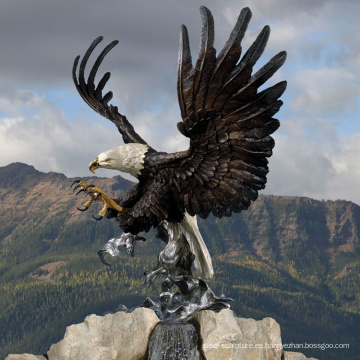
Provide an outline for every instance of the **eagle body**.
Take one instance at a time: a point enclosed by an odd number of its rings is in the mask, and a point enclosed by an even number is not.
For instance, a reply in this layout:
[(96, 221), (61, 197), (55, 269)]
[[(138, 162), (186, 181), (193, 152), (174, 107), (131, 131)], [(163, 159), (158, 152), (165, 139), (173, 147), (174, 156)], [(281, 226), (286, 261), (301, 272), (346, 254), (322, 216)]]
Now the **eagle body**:
[[(186, 26), (181, 26), (177, 84), (178, 98), (182, 120), (176, 125), (180, 133), (189, 138), (189, 149), (173, 153), (158, 152), (143, 140), (124, 115), (120, 114), (117, 107), (108, 103), (112, 97), (112, 91), (103, 95), (102, 91), (111, 75), (106, 72), (96, 87), (94, 82), (97, 71), (104, 57), (118, 42), (114, 41), (104, 48), (96, 60), (86, 82), (84, 73), (87, 63), (95, 47), (102, 41), (102, 37), (95, 39), (81, 61), (78, 76), (77, 68), (80, 57), (76, 57), (73, 68), (73, 80), (80, 95), (91, 108), (115, 124), (123, 139), (125, 145), (105, 151), (90, 164), (90, 171), (100, 167), (128, 172), (138, 179), (138, 183), (115, 201), (122, 207), (122, 211), (108, 209), (106, 216), (116, 218), (121, 229), (134, 235), (158, 226), (165, 221), (171, 224), (182, 224), (196, 215), (206, 219), (211, 212), (216, 217), (231, 216), (232, 212), (240, 212), (247, 209), (258, 196), (258, 192), (265, 187), (268, 170), (268, 161), (275, 143), (271, 135), (281, 124), (273, 117), (279, 110), (282, 104), (280, 98), (286, 88), (286, 80), (263, 90), (257, 91), (285, 62), (286, 52), (282, 51), (269, 60), (265, 65), (253, 73), (253, 68), (265, 49), (271, 29), (266, 25), (244, 55), (241, 44), (251, 17), (251, 10), (245, 7), (241, 12), (227, 42), (217, 56), (214, 47), (214, 21), (210, 11), (205, 7), (201, 7), (202, 27), (199, 55), (193, 66)], [(199, 244), (204, 240), (196, 235)]]
[[(162, 162), (158, 159), (163, 159), (169, 155), (165, 153), (160, 153), (144, 145), (138, 147), (139, 144), (126, 144), (127, 148), (119, 147), (112, 153), (117, 156), (121, 151), (121, 157), (126, 157), (128, 164), (123, 163), (117, 169), (122, 171), (137, 159), (136, 168), (139, 169), (136, 173), (132, 171), (132, 175), (136, 176), (138, 182), (126, 193), (120, 196), (116, 201), (123, 209), (121, 212), (115, 212), (109, 209), (107, 213), (108, 218), (115, 217), (124, 231), (129, 232), (135, 235), (142, 231), (148, 232), (151, 227), (156, 227), (164, 220), (177, 223), (183, 220), (185, 213), (185, 208), (180, 199), (180, 193), (168, 176), (166, 169), (168, 165), (168, 161)], [(128, 155), (139, 153), (137, 158)], [(174, 167), (178, 163), (175, 159), (172, 162)], [(126, 156), (124, 156), (124, 149), (126, 152)], [(112, 163), (117, 164), (118, 160)]]

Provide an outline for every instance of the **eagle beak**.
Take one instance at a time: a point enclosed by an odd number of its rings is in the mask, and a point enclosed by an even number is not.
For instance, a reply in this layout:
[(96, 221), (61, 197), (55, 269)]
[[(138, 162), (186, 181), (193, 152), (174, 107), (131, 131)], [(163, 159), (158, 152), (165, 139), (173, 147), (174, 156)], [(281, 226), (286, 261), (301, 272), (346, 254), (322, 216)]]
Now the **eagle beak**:
[(95, 158), (89, 165), (89, 169), (92, 173), (96, 173), (95, 172), (94, 170), (100, 167), (98, 160), (98, 158)]

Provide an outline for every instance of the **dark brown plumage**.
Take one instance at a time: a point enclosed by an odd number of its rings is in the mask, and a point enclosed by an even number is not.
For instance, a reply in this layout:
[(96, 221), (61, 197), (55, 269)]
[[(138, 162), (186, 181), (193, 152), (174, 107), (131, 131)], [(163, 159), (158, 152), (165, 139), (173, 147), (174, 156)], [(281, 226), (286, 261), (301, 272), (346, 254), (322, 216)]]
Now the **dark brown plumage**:
[[(286, 52), (280, 52), (252, 76), (253, 67), (263, 52), (269, 37), (270, 29), (266, 25), (255, 41), (241, 59), (241, 43), (252, 14), (248, 8), (242, 10), (227, 43), (217, 57), (213, 47), (214, 37), (214, 23), (210, 10), (201, 6), (202, 28), (199, 56), (193, 68), (186, 26), (181, 27), (177, 88), (182, 121), (177, 124), (179, 131), (185, 136), (190, 138), (190, 146), (187, 151), (172, 153), (159, 153), (150, 147), (144, 159), (144, 167), (138, 177), (139, 181), (131, 190), (117, 201), (123, 208), (122, 212), (108, 211), (107, 217), (116, 216), (121, 228), (125, 231), (135, 234), (141, 231), (148, 231), (152, 226), (156, 226), (163, 220), (180, 222), (185, 212), (205, 218), (211, 213), (218, 217), (230, 216), (232, 212), (239, 212), (248, 208), (258, 196), (258, 191), (265, 187), (268, 170), (268, 158), (272, 153), (274, 141), (270, 135), (279, 127), (279, 121), (271, 117), (280, 109), (282, 103), (278, 98), (285, 92), (286, 82), (281, 82), (258, 93), (258, 88), (266, 82), (283, 64), (286, 58)], [(97, 86), (94, 85), (95, 76), (102, 59), (118, 42), (114, 41), (105, 48), (96, 61), (86, 82), (84, 76), (84, 70), (90, 55), (95, 47), (103, 38), (99, 37), (92, 44), (81, 61), (78, 79), (76, 73), (79, 56), (75, 60), (73, 71), (73, 79), (77, 89), (82, 97), (94, 110), (114, 123), (122, 135), (125, 143), (134, 143), (147, 144), (137, 133), (125, 117), (119, 113), (117, 107), (108, 104), (113, 94), (109, 92), (103, 96), (102, 91), (111, 74), (106, 73)]]

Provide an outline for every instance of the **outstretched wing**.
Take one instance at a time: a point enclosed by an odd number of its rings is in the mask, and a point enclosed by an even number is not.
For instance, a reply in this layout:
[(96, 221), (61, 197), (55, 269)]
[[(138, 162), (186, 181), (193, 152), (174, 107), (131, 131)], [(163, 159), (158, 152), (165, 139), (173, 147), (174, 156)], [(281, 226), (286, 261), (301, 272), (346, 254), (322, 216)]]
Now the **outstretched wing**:
[(286, 81), (281, 82), (258, 93), (258, 88), (266, 82), (283, 64), (286, 58), (286, 52), (280, 52), (258, 71), (252, 75), (253, 67), (263, 52), (269, 37), (270, 28), (266, 25), (255, 41), (241, 59), (241, 43), (252, 14), (248, 8), (242, 10), (228, 41), (217, 57), (213, 47), (214, 37), (214, 23), (210, 10), (201, 6), (202, 30), (199, 56), (194, 68), (192, 64), (187, 31), (185, 25), (181, 28), (178, 74), (178, 97), (183, 121), (177, 124), (179, 131), (190, 139), (190, 150), (180, 159), (170, 160), (170, 154), (164, 156), (160, 172), (162, 176), (170, 178), (172, 190), (177, 189), (177, 195), (186, 210), (192, 215), (197, 214), (205, 219), (211, 212), (216, 216), (230, 216), (232, 211), (239, 212), (247, 208), (258, 196), (258, 191), (265, 187), (268, 170), (268, 159), (271, 155), (275, 140), (270, 136), (279, 126), (279, 120), (272, 118), (282, 105), (282, 101), (278, 100), (286, 88)]
[(275, 140), (270, 136), (279, 126), (279, 121), (271, 117), (278, 111), (283, 103), (278, 99), (283, 93), (286, 87), (285, 80), (265, 90), (258, 92), (258, 88), (266, 82), (285, 62), (286, 52), (280, 52), (252, 76), (253, 67), (263, 52), (269, 36), (270, 28), (266, 26), (241, 59), (241, 43), (252, 14), (248, 8), (242, 10), (228, 41), (218, 56), (213, 46), (214, 36), (214, 25), (212, 15), (207, 8), (201, 7), (202, 31), (200, 51), (195, 67), (192, 66), (187, 30), (184, 25), (181, 30), (178, 72), (178, 97), (183, 121), (178, 124), (178, 128), (182, 134), (190, 138), (190, 147), (187, 151), (170, 154), (158, 153), (148, 154), (142, 174), (145, 184), (135, 201), (124, 201), (124, 211), (118, 214), (118, 220), (123, 229), (135, 234), (142, 230), (148, 231), (151, 226), (157, 226), (161, 220), (180, 221), (185, 210), (191, 215), (198, 215), (205, 218), (211, 213), (218, 217), (230, 216), (232, 212), (239, 212), (248, 208), (258, 196), (258, 191), (265, 187), (268, 170), (268, 159), (271, 155)]
[(103, 37), (100, 36), (93, 41), (80, 63), (79, 76), (76, 75), (78, 63), (81, 56), (77, 56), (74, 62), (72, 73), (72, 77), (77, 90), (85, 102), (94, 110), (101, 115), (113, 122), (117, 127), (122, 136), (125, 143), (136, 143), (147, 144), (136, 132), (125, 116), (120, 114), (117, 107), (107, 103), (112, 99), (113, 95), (111, 91), (106, 93), (103, 97), (102, 92), (106, 84), (110, 77), (110, 72), (105, 73), (96, 88), (94, 82), (97, 71), (105, 56), (113, 47), (117, 45), (118, 41), (114, 41), (104, 48), (96, 60), (89, 74), (87, 81), (85, 79), (85, 69), (90, 56), (97, 45), (102, 41)]

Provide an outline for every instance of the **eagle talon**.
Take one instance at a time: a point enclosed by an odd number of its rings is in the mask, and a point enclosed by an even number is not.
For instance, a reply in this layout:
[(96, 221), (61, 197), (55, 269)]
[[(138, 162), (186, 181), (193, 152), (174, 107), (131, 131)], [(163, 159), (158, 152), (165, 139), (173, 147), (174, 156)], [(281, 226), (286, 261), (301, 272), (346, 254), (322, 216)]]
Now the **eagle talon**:
[(97, 221), (99, 221), (103, 219), (103, 216), (96, 217), (93, 215), (91, 216)]
[(72, 184), (77, 183), (78, 184), (73, 191), (80, 187), (82, 188), (75, 194), (77, 195), (84, 191), (84, 196), (90, 195), (88, 201), (82, 204), (82, 208), (76, 207), (80, 211), (86, 211), (91, 205), (96, 200), (103, 203), (103, 209), (99, 212), (97, 216), (92, 215), (95, 221), (100, 221), (105, 216), (107, 209), (111, 208), (118, 211), (122, 211), (122, 207), (116, 203), (116, 202), (100, 189), (95, 186), (94, 184), (88, 185), (84, 182), (78, 180)]
[(75, 183), (80, 183), (80, 180), (75, 180), (71, 185), (71, 189), (72, 187)]
[(104, 250), (100, 250), (99, 252), (98, 250), (98, 255), (102, 263), (108, 266), (111, 266), (111, 264), (106, 261), (105, 258), (105, 254), (108, 252)]
[(78, 185), (74, 187), (73, 192), (74, 193), (77, 188), (81, 187), (81, 185)]
[(86, 205), (84, 209), (78, 207), (76, 208), (80, 211), (84, 211), (88, 210), (88, 206), (87, 208)]

